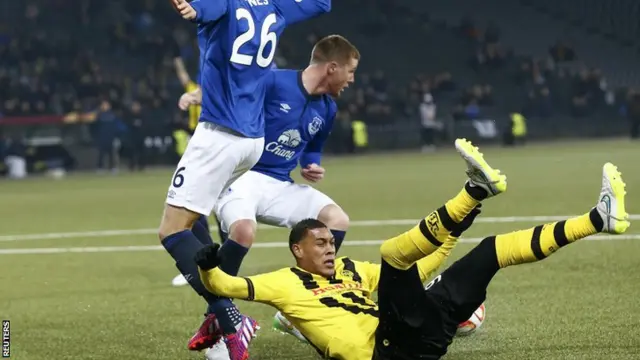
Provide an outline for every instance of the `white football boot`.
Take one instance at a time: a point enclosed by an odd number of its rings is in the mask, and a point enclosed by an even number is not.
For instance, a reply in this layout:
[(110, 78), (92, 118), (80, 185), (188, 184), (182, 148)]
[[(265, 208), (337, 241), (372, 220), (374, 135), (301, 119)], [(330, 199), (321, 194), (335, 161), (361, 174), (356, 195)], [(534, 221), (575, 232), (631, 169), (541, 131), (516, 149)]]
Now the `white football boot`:
[(507, 187), (507, 180), (506, 176), (500, 173), (500, 170), (494, 169), (487, 163), (479, 149), (466, 139), (456, 139), (455, 144), (456, 149), (466, 162), (468, 169), (466, 173), (469, 178), (469, 182), (471, 186), (475, 186), (483, 188), (487, 193), (489, 198), (506, 191)]
[(602, 232), (612, 234), (622, 234), (630, 227), (629, 216), (625, 209), (625, 204), (626, 186), (616, 166), (610, 163), (606, 163), (603, 167), (602, 182), (602, 186), (596, 207), (598, 214), (602, 217), (604, 224)]

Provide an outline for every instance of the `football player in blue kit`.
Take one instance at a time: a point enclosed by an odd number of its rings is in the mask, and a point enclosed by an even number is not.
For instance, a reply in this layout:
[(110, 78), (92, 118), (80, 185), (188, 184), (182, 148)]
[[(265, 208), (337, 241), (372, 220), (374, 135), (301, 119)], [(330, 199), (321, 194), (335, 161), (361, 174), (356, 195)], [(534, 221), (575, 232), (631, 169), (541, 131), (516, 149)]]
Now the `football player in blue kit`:
[[(330, 35), (318, 41), (312, 51), (310, 64), (305, 70), (273, 70), (267, 80), (267, 89), (265, 103), (265, 148), (260, 160), (251, 170), (238, 178), (221, 196), (214, 209), (226, 239), (224, 246), (233, 249), (247, 249), (251, 247), (256, 235), (257, 222), (283, 227), (291, 227), (302, 219), (311, 218), (319, 219), (328, 225), (335, 239), (336, 249), (342, 243), (349, 225), (349, 219), (346, 213), (328, 196), (308, 185), (294, 183), (290, 174), (300, 164), (302, 178), (314, 183), (323, 179), (325, 171), (321, 166), (323, 146), (332, 129), (337, 110), (335, 99), (353, 80), (360, 57), (358, 49), (342, 36)], [(219, 333), (209, 333), (210, 339), (216, 339), (216, 343), (207, 352), (207, 359), (224, 359), (225, 343), (220, 340)], [(278, 312), (275, 320), (282, 330), (289, 326), (288, 321)], [(246, 252), (233, 251), (238, 256), (237, 263), (240, 264)], [(179, 276), (174, 279), (174, 284), (185, 283)], [(297, 330), (289, 329), (296, 336)]]
[[(219, 314), (217, 323), (208, 315), (200, 329), (189, 342), (189, 349), (199, 350), (209, 347), (201, 336), (214, 326), (222, 330), (232, 360), (244, 360), (248, 358), (248, 345), (257, 327), (255, 321), (240, 315), (230, 300), (214, 296), (205, 289), (199, 277), (194, 255), (203, 245), (191, 229), (200, 215), (209, 216), (223, 190), (255, 164), (261, 156), (264, 146), (264, 105), (267, 77), (270, 73), (277, 43), (285, 27), (330, 11), (332, 0), (196, 0), (189, 2), (182, 0), (172, 0), (174, 6), (183, 18), (198, 24), (198, 43), (201, 50), (200, 62), (202, 107), (199, 123), (174, 173), (168, 190), (164, 212), (159, 229), (159, 237), (162, 244), (175, 261), (176, 266), (196, 292), (209, 303), (208, 314)], [(221, 266), (228, 274), (236, 274), (238, 266), (232, 261)], [(238, 248), (222, 250), (232, 252)]]

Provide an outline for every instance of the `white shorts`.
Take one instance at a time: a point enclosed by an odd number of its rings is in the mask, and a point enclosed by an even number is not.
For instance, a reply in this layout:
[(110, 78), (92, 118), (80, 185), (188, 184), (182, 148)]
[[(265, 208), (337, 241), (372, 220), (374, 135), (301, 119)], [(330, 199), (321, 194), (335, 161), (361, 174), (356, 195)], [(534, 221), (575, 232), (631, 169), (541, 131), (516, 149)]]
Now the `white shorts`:
[(209, 217), (220, 195), (230, 184), (255, 165), (261, 156), (264, 145), (264, 138), (249, 138), (243, 137), (224, 127), (206, 122), (202, 122), (197, 125), (193, 136), (190, 140), (173, 176), (167, 195), (166, 203), (173, 206), (181, 207)]
[(216, 205), (215, 210), (216, 217), (220, 221), (222, 229), (228, 233), (230, 225), (237, 221), (247, 219), (266, 224), (283, 227), (291, 227), (301, 220), (308, 218), (316, 219), (323, 208), (328, 205), (335, 204), (333, 200), (323, 193), (308, 185), (302, 184), (297, 184), (279, 180), (255, 171), (249, 171), (236, 180), (223, 194)]

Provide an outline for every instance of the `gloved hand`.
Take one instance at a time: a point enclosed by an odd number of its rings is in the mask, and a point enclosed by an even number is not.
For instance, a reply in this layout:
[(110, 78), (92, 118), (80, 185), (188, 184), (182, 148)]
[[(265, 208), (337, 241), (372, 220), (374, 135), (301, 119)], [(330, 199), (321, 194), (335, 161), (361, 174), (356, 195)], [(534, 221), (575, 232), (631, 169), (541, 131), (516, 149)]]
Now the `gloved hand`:
[(215, 243), (211, 245), (207, 245), (198, 251), (195, 256), (194, 259), (196, 263), (201, 269), (206, 271), (214, 268), (220, 265), (221, 261), (218, 252), (220, 245)]
[(451, 232), (451, 236), (456, 237), (460, 237), (462, 233), (468, 229), (473, 223), (475, 219), (481, 212), (482, 204), (479, 204), (459, 223), (457, 225)]

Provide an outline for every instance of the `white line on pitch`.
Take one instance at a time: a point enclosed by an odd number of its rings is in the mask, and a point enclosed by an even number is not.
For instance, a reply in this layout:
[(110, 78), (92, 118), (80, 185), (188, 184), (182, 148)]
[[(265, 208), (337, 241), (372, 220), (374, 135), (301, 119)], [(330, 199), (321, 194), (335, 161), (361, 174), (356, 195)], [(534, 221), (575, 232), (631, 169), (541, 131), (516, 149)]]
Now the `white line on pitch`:
[[(131, 236), (134, 235), (153, 235), (157, 234), (157, 228), (147, 228), (143, 229), (126, 229), (67, 232), (28, 234), (0, 235), (0, 242), (5, 242), (35, 240), (67, 239), (76, 238), (105, 237)], [(501, 217), (481, 217), (475, 220), (475, 223), (507, 223), (530, 222), (541, 222), (560, 221), (573, 216), (572, 214), (567, 216), (523, 216)], [(420, 221), (416, 219), (396, 219), (394, 220), (369, 220), (351, 221), (350, 227), (369, 227), (390, 226), (413, 225)], [(264, 229), (274, 229), (278, 227), (260, 224), (259, 228)], [(630, 220), (640, 220), (640, 215), (630, 215)], [(210, 231), (217, 231), (217, 226), (212, 226)]]
[[(164, 250), (163, 246), (155, 245), (150, 246), (120, 246), (98, 247), (70, 247), (48, 248), (33, 248), (11, 249), (0, 249), (0, 255), (50, 254), (69, 253), (94, 253), (117, 252), (136, 252), (157, 251)], [(589, 237), (581, 241), (607, 241), (630, 240), (640, 239), (640, 233), (633, 235), (595, 235)], [(384, 240), (347, 240), (343, 245), (348, 247), (380, 245)], [(288, 247), (288, 242), (268, 242), (254, 244), (251, 248), (284, 248)], [(463, 238), (458, 241), (462, 243), (479, 243), (483, 238)]]

